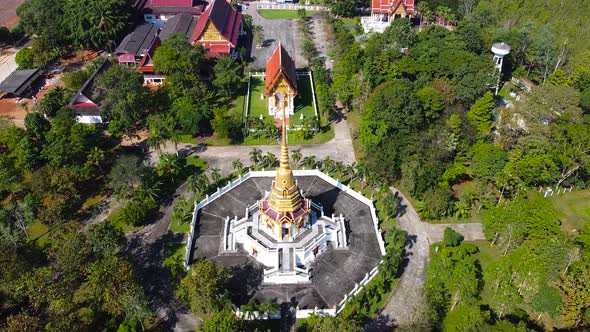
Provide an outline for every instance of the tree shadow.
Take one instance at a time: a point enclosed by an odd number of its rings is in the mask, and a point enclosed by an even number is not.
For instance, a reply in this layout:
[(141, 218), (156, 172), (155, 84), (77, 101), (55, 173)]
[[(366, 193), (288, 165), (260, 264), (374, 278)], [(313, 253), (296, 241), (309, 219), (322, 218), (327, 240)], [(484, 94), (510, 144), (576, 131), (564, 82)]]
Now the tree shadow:
[(229, 282), (228, 289), (230, 291), (232, 303), (238, 305), (246, 304), (249, 300), (260, 287), (263, 279), (263, 268), (254, 262), (249, 262), (248, 264), (241, 266), (231, 266), (230, 268), (231, 278)]

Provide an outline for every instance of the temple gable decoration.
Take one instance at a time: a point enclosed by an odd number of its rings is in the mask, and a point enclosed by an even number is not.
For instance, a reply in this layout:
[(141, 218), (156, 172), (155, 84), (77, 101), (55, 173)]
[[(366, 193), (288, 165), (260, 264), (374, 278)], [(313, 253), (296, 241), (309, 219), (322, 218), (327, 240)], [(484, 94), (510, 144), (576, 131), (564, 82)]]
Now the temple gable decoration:
[(298, 94), (297, 87), (295, 63), (279, 41), (279, 43), (266, 63), (266, 69), (265, 90), (264, 94), (268, 99), (268, 114), (277, 118), (281, 118), (283, 113), (280, 111), (285, 108), (286, 116), (293, 115), (295, 110), (294, 103), (294, 97)]

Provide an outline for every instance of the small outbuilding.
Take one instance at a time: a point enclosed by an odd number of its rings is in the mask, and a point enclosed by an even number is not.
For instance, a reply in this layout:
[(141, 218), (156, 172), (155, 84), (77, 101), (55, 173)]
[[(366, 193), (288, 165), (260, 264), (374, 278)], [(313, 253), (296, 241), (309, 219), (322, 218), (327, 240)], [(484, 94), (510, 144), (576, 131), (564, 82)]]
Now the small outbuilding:
[(17, 70), (11, 73), (5, 80), (0, 83), (0, 96), (6, 96), (25, 97), (30, 96), (33, 92), (33, 84), (38, 80), (41, 75), (41, 69), (29, 69), (27, 70)]

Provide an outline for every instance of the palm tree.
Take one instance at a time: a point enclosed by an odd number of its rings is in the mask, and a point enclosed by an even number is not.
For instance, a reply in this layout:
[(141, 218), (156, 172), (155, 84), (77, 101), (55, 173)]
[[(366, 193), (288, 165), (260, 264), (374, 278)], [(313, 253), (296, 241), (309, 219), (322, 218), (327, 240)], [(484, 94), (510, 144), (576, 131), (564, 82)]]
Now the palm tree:
[(334, 167), (335, 172), (337, 173), (337, 177), (340, 178), (342, 177), (345, 169), (345, 167), (342, 161), (337, 161), (339, 162), (335, 162)]
[(257, 304), (254, 298), (251, 298), (248, 302), (247, 304), (241, 306), (240, 309), (244, 314), (246, 319), (250, 319), (254, 318), (254, 312), (256, 312), (258, 308)]
[(273, 313), (279, 311), (280, 309), (279, 305), (275, 302), (270, 299), (266, 299), (265, 301), (258, 306), (259, 311), (264, 312), (265, 315), (268, 320), (270, 313)]
[(250, 151), (249, 156), (250, 154), (250, 161), (252, 161), (254, 165), (255, 169), (261, 160), (262, 155), (262, 151), (259, 149), (254, 148)]
[(141, 199), (141, 201), (145, 202), (149, 202), (150, 204), (155, 205), (160, 192), (160, 184), (162, 184), (158, 182), (151, 185), (144, 185), (138, 188), (137, 191), (137, 197)]
[(212, 178), (214, 183), (217, 185), (221, 178), (220, 168), (213, 168), (211, 171), (211, 178)]
[(177, 202), (173, 209), (172, 220), (179, 224), (183, 224), (190, 223), (192, 219), (193, 206), (190, 201), (182, 197), (177, 201)]
[(333, 169), (335, 162), (328, 156), (322, 160), (322, 168), (324, 172), (330, 173)]
[(265, 166), (271, 168), (269, 167), (274, 167), (276, 164), (276, 157), (273, 153), (269, 152), (267, 152), (267, 153), (263, 158)]
[(243, 163), (238, 159), (237, 159), (232, 162), (232, 168), (239, 174), (241, 174), (242, 170), (244, 167)]
[(305, 158), (303, 162), (303, 163), (306, 168), (312, 169), (315, 167), (317, 162), (315, 156), (311, 155), (310, 155), (306, 157)]
[(101, 164), (105, 157), (105, 152), (97, 147), (94, 147), (89, 153), (87, 159), (87, 160), (89, 164), (97, 166), (100, 170), (102, 173), (102, 169)]
[(195, 194), (199, 193), (200, 194), (201, 194), (206, 191), (206, 190), (209, 185), (209, 180), (205, 174), (203, 173), (199, 173), (201, 174), (192, 175), (187, 179), (189, 188), (189, 190)]
[(367, 165), (365, 163), (361, 161), (356, 164), (356, 169), (357, 173), (360, 178), (361, 182), (361, 192), (364, 188), (364, 186), (366, 182), (366, 179), (368, 171)]
[(299, 161), (303, 158), (302, 157), (301, 149), (296, 149), (291, 151), (291, 156), (296, 165), (298, 165)]
[(428, 3), (421, 1), (423, 2), (419, 2), (416, 7), (417, 10), (420, 14), (420, 18), (419, 29), (421, 32), (423, 25), (423, 21), (425, 17), (425, 14), (428, 10), (429, 12), (429, 7)]

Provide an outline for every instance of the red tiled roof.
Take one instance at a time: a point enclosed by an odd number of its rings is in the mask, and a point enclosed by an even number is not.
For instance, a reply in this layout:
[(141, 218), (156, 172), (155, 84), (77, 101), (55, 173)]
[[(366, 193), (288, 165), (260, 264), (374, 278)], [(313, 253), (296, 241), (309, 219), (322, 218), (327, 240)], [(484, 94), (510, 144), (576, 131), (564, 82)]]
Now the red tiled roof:
[(204, 31), (206, 24), (210, 21), (226, 40), (230, 43), (232, 47), (236, 47), (242, 15), (232, 8), (226, 0), (212, 0), (210, 4), (199, 18), (194, 31), (191, 37), (191, 42), (194, 43), (199, 39)]
[(213, 53), (225, 54), (229, 54), (230, 52), (230, 50), (229, 45), (225, 44), (226, 45), (210, 45), (209, 51)]
[(152, 7), (192, 7), (193, 5), (193, 0), (151, 0), (151, 3), (147, 6)]
[(295, 91), (297, 89), (296, 80), (296, 70), (294, 62), (287, 52), (282, 46), (280, 42), (277, 47), (276, 47), (271, 56), (267, 61), (266, 66), (265, 94), (269, 95), (273, 86), (275, 85), (281, 76), (282, 73)]
[(400, 4), (403, 5), (404, 10), (409, 14), (414, 14), (414, 0), (372, 0), (372, 14), (386, 14), (391, 15), (397, 9)]

